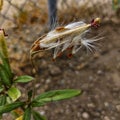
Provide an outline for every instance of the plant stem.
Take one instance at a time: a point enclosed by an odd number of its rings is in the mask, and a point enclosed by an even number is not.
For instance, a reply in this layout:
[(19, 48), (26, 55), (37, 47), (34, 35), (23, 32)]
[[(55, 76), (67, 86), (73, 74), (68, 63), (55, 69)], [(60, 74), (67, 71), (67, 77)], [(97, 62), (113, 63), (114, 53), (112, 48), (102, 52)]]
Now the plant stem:
[[(30, 60), (32, 64), (33, 69), (33, 73), (35, 76), (36, 77), (37, 69), (36, 68), (33, 60), (31, 54), (30, 56)], [(35, 80), (33, 82), (33, 93), (32, 97), (34, 100), (36, 93), (36, 86), (35, 88), (37, 81), (37, 79), (35, 77)]]

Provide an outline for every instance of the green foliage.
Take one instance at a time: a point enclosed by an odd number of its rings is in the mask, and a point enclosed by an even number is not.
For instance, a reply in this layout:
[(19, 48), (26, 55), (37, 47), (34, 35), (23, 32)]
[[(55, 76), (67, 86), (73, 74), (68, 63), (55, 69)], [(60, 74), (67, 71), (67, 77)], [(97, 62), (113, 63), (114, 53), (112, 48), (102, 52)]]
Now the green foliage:
[[(34, 120), (45, 120), (47, 119), (38, 113), (39, 112), (34, 111), (34, 107), (38, 107), (50, 102), (62, 100), (71, 98), (80, 94), (81, 94), (81, 91), (79, 90), (65, 89), (67, 90), (55, 90), (46, 92), (39, 95), (38, 95), (35, 99), (33, 94), (35, 90), (29, 90), (27, 96), (28, 94), (28, 99), (22, 102), (19, 98), (21, 97), (21, 93), (19, 89), (18, 88), (16, 83), (24, 83), (31, 82), (34, 78), (30, 76), (26, 75), (20, 76), (17, 77), (13, 75), (9, 62), (7, 48), (6, 43), (3, 32), (0, 31), (0, 120), (1, 118), (3, 113), (12, 112), (12, 113), (16, 113), (18, 118), (15, 120), (31, 120), (31, 116), (32, 116)], [(22, 115), (16, 112), (19, 107), (21, 108), (24, 114)], [(33, 87), (35, 87), (34, 85)]]
[(8, 58), (8, 54), (7, 47), (4, 35), (3, 31), (0, 31), (0, 50), (2, 54), (5, 58)]
[(0, 86), (0, 94), (4, 89), (4, 87), (2, 86)]
[(0, 107), (0, 114), (6, 113), (11, 111), (15, 109), (24, 105), (26, 104), (23, 102), (15, 102), (13, 103), (1, 106)]
[(0, 65), (0, 73), (1, 81), (4, 85), (9, 86), (11, 86), (11, 79), (10, 81), (9, 76), (7, 72), (4, 67), (5, 66)]
[(6, 104), (6, 95), (1, 95), (0, 98), (0, 106), (2, 106)]
[(12, 80), (12, 74), (9, 62), (8, 57), (8, 53), (6, 43), (4, 36), (4, 33), (0, 31), (0, 74), (1, 82), (6, 86), (11, 86)]
[(24, 83), (32, 81), (34, 78), (30, 76), (26, 75), (22, 76), (20, 76), (16, 78), (14, 82), (19, 83)]
[(25, 111), (23, 118), (23, 120), (31, 120), (31, 108), (29, 106)]
[(33, 111), (32, 112), (32, 113), (34, 120), (46, 120), (46, 118), (38, 113), (39, 112)]
[(0, 51), (0, 56), (1, 62), (0, 66), (4, 66), (5, 71), (6, 71), (10, 78), (11, 80), (13, 75), (12, 73), (9, 62), (8, 58), (5, 58)]
[(9, 92), (7, 92), (9, 96), (12, 100), (12, 101), (16, 101), (21, 95), (21, 93), (19, 89), (15, 87), (11, 87), (8, 91)]
[(41, 94), (34, 99), (33, 101), (33, 105), (34, 107), (41, 106), (49, 102), (57, 101), (71, 98), (80, 94), (82, 92), (79, 90), (66, 89), (64, 90), (55, 90), (43, 93), (44, 94)]
[(112, 0), (112, 5), (114, 7), (112, 8), (116, 10), (120, 8), (120, 0)]

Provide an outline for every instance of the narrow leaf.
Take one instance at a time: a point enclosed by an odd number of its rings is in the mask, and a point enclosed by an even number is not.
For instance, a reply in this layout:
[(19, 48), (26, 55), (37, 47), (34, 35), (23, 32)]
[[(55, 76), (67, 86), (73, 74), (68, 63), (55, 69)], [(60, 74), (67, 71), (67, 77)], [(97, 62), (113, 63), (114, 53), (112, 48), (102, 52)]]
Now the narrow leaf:
[(1, 97), (0, 95), (0, 106), (5, 105), (6, 101), (6, 95), (2, 95)]
[(22, 102), (16, 102), (2, 106), (0, 106), (0, 114), (6, 113), (11, 111), (19, 107), (24, 105), (26, 103)]
[(25, 111), (23, 118), (23, 120), (31, 120), (31, 108), (27, 108)]
[(67, 99), (71, 98), (80, 94), (82, 92), (79, 90), (68, 89), (64, 90), (55, 90), (44, 93), (36, 97), (33, 101), (33, 103), (36, 102), (44, 103), (44, 104), (48, 102), (55, 101), (64, 100), (62, 99)]
[(12, 87), (7, 91), (9, 92), (7, 92), (10, 98), (14, 101), (16, 101), (21, 95), (21, 93), (18, 88), (14, 87)]
[(6, 59), (7, 57), (8, 59), (8, 54), (6, 42), (3, 31), (0, 31), (0, 50)]
[(15, 120), (23, 120), (23, 115), (22, 115)]
[(1, 93), (4, 89), (4, 87), (0, 86), (0, 91)]
[(1, 65), (5, 67), (4, 68), (8, 74), (10, 79), (12, 79), (13, 75), (11, 70), (8, 58), (5, 58), (0, 51), (0, 55)]
[(32, 103), (32, 107), (39, 107), (44, 105), (46, 103), (41, 101), (40, 103), (40, 101), (36, 102), (38, 101), (33, 101)]
[(8, 74), (10, 78), (12, 78), (12, 74), (9, 62), (8, 55), (7, 47), (6, 42), (3, 31), (0, 31), (0, 60), (2, 63)]
[(20, 82), (18, 83), (22, 82), (23, 83), (31, 81), (34, 79), (33, 77), (26, 75), (18, 77), (17, 77), (14, 82), (18, 82), (16, 83)]
[(9, 76), (5, 68), (3, 68), (5, 67), (0, 64), (0, 77), (3, 84), (9, 86), (11, 85), (11, 79), (10, 81)]
[(32, 112), (34, 120), (46, 120), (46, 118), (38, 113), (39, 112), (34, 111)]

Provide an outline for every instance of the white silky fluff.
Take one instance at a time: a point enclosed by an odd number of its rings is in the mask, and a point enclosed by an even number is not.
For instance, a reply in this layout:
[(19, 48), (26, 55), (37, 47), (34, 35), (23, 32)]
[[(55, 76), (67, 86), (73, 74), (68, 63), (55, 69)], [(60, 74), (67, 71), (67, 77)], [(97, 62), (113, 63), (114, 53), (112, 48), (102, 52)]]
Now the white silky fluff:
[[(43, 44), (41, 41), (40, 47), (45, 48), (48, 50), (54, 48), (54, 53), (53, 58), (55, 59), (58, 55), (58, 54), (63, 52), (67, 49), (71, 47), (72, 47), (71, 53), (74, 54), (80, 50), (81, 48), (85, 47), (87, 50), (87, 52), (91, 52), (94, 53), (92, 52), (97, 51), (97, 46), (96, 48), (95, 42), (100, 41), (98, 40), (104, 39), (98, 36), (88, 39), (85, 37), (86, 35), (90, 30), (91, 29), (87, 29), (87, 30), (81, 33), (74, 34), (68, 35), (70, 36), (65, 36), (61, 42), (58, 37), (57, 41), (48, 42), (47, 44), (47, 42), (43, 42)], [(76, 27), (81, 27), (87, 25), (87, 24), (82, 21), (78, 22), (77, 22), (66, 25), (64, 28), (67, 28), (68, 30), (78, 28)], [(50, 38), (46, 40), (50, 40), (53, 36), (56, 36), (61, 33), (63, 32), (58, 33), (60, 32), (59, 31), (53, 30), (47, 34), (46, 38)]]

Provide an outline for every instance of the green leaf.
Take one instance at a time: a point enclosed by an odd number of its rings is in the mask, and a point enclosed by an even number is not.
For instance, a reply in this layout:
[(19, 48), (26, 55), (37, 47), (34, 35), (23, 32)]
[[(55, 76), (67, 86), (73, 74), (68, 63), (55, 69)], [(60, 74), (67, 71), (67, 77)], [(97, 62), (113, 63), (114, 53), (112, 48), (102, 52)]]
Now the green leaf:
[(44, 93), (36, 97), (33, 101), (32, 105), (34, 106), (35, 102), (41, 103), (42, 105), (49, 102), (53, 101), (57, 101), (65, 99), (67, 99), (71, 98), (80, 94), (82, 92), (79, 90), (67, 89), (65, 90), (55, 90)]
[(13, 75), (11, 71), (11, 69), (8, 58), (6, 58), (3, 56), (1, 52), (0, 53), (0, 59), (2, 63), (1, 65), (5, 67), (4, 68), (9, 76), (10, 79), (12, 79)]
[(42, 102), (38, 101), (40, 102), (34, 101), (32, 103), (32, 107), (39, 107), (44, 105), (45, 103), (46, 102)]
[(23, 120), (31, 120), (31, 108), (30, 107), (26, 109), (23, 117)]
[(116, 10), (120, 8), (120, 0), (112, 0), (112, 5), (114, 10)]
[(6, 113), (11, 111), (19, 107), (24, 105), (26, 103), (22, 102), (15, 102), (13, 103), (1, 106), (0, 107), (0, 114)]
[(26, 75), (22, 76), (20, 76), (16, 78), (14, 82), (20, 83), (21, 81), (23, 83), (31, 81), (34, 79), (33, 77)]
[(34, 111), (32, 112), (34, 120), (46, 120), (46, 118), (38, 113), (39, 112)]
[(0, 91), (1, 93), (4, 89), (4, 87), (0, 86)]
[(14, 87), (12, 87), (7, 91), (9, 92), (7, 92), (10, 98), (14, 101), (16, 101), (21, 95), (21, 93), (18, 88)]
[(0, 106), (7, 104), (6, 103), (6, 95), (1, 95), (0, 98)]
[(4, 34), (1, 30), (0, 32), (0, 50), (6, 59), (7, 57), (8, 59), (8, 54), (6, 42), (4, 35)]
[(12, 81), (8, 78), (10, 78), (6, 70), (3, 65), (0, 64), (0, 74), (1, 82), (5, 85), (10, 86)]

